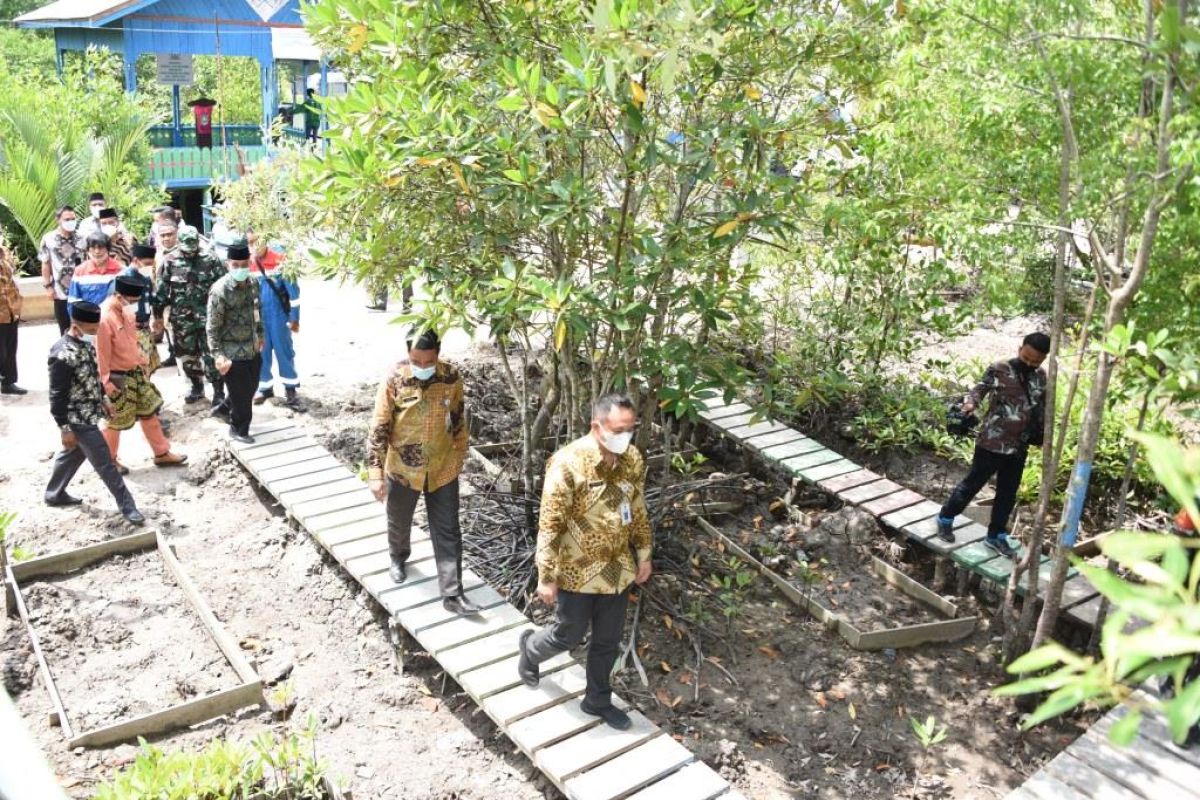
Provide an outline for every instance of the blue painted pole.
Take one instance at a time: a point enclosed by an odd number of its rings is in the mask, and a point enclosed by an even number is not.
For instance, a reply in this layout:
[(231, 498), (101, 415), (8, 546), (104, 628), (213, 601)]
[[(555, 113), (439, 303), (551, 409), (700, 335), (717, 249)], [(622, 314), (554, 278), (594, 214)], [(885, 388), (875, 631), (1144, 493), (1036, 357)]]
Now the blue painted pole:
[(181, 90), (179, 84), (174, 84), (172, 88), (172, 142), (174, 147), (183, 147), (183, 137), (181, 123)]
[(1063, 546), (1073, 547), (1077, 541), (1081, 518), (1086, 498), (1092, 470), (1092, 462), (1078, 462), (1075, 467), (1070, 484), (1068, 488), (1066, 505), (1063, 516), (1063, 529), (1060, 542)]

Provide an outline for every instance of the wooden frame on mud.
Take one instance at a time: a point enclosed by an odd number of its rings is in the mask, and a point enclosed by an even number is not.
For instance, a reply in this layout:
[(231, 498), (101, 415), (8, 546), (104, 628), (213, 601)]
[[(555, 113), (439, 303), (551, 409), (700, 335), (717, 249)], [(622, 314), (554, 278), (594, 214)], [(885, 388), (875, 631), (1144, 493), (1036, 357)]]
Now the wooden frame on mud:
[(706, 532), (720, 540), (724, 546), (749, 563), (770, 580), (792, 602), (805, 609), (829, 630), (836, 630), (852, 648), (863, 650), (875, 650), (913, 646), (924, 643), (953, 641), (969, 635), (976, 628), (977, 616), (957, 618), (957, 607), (904, 574), (877, 558), (872, 557), (871, 567), (873, 572), (890, 585), (947, 619), (894, 628), (863, 631), (843, 617), (820, 603), (768, 567), (702, 517), (697, 516), (695, 520)]
[[(157, 530), (143, 532), (7, 566), (6, 579), (12, 592), (17, 612), (26, 628), (54, 709), (49, 721), (61, 727), (70, 747), (95, 747), (159, 733), (196, 724), (250, 705), (259, 705), (264, 703), (261, 680), (234, 640), (219, 622), (178, 561), (171, 546)], [(133, 553), (155, 547), (190, 605), (242, 683), (233, 688), (216, 692), (157, 711), (89, 731), (75, 733), (71, 727), (51, 672), (28, 614), (19, 581), (40, 577), (64, 575), (117, 554)]]

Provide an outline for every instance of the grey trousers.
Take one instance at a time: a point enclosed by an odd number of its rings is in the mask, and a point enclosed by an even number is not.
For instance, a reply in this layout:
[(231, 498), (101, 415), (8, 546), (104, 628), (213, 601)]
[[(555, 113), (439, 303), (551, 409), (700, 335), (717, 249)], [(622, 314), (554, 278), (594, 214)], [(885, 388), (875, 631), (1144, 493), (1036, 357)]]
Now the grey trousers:
[(74, 425), (70, 426), (77, 438), (77, 446), (70, 450), (62, 450), (55, 457), (52, 474), (43, 496), (48, 503), (60, 499), (85, 459), (90, 462), (116, 501), (121, 513), (126, 514), (136, 510), (136, 504), (123, 479), (117, 470), (107, 443), (98, 427), (91, 425)]
[(555, 623), (537, 631), (526, 641), (526, 653), (533, 662), (540, 663), (577, 646), (582, 640), (590, 624), (592, 633), (586, 664), (587, 681), (585, 698), (591, 708), (605, 708), (611, 705), (611, 674), (622, 636), (628, 600), (629, 588), (617, 594), (582, 593), (558, 590)]
[(411, 529), (413, 516), (418, 499), (424, 494), (430, 535), (436, 563), (440, 593), (444, 598), (462, 595), (462, 546), (459, 519), (459, 486), (458, 478), (434, 491), (421, 492), (402, 485), (389, 477), (387, 502), (388, 540), (390, 555), (395, 560), (406, 562), (411, 552)]

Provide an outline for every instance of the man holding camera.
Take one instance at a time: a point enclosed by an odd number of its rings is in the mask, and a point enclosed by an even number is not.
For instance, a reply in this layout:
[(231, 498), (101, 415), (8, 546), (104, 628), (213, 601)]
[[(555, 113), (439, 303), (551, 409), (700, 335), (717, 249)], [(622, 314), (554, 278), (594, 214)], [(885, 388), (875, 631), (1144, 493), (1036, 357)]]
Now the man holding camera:
[(1044, 420), (1043, 406), (1047, 379), (1041, 365), (1050, 349), (1050, 337), (1044, 333), (1036, 332), (1025, 336), (1016, 358), (997, 362), (988, 367), (982, 379), (968, 394), (962, 406), (962, 412), (969, 414), (979, 407), (985, 396), (990, 396), (990, 405), (979, 426), (970, 472), (955, 488), (940, 512), (937, 522), (939, 539), (954, 542), (953, 519), (966, 507), (992, 476), (996, 475), (996, 493), (984, 545), (1005, 557), (1016, 558), (1016, 552), (1007, 539), (1007, 528), (1025, 465), (1028, 445), (1041, 446)]

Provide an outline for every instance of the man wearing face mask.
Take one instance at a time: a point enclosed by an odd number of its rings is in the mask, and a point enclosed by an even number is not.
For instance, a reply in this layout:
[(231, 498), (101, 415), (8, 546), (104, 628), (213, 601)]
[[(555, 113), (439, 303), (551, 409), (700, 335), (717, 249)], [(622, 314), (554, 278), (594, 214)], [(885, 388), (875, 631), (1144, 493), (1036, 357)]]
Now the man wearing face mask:
[(64, 206), (56, 212), (57, 227), (44, 235), (40, 243), (38, 258), (40, 262), (43, 285), (46, 294), (53, 302), (55, 318), (59, 327), (60, 335), (66, 332), (70, 325), (67, 296), (74, 270), (83, 258), (81, 240), (78, 236), (76, 212), (69, 206)]
[(411, 552), (411, 524), (418, 499), (424, 496), (430, 536), (434, 551), (440, 593), (446, 610), (462, 615), (476, 614), (481, 609), (464, 596), (461, 577), (462, 547), (459, 519), (459, 477), (466, 457), (468, 438), (463, 380), (456, 367), (440, 360), (440, 339), (432, 329), (408, 340), (408, 359), (395, 365), (376, 393), (367, 448), (368, 483), (377, 500), (386, 502), (391, 563), (388, 576), (399, 585), (407, 580), (406, 561)]
[(84, 301), (99, 305), (111, 294), (114, 279), (124, 267), (110, 254), (108, 237), (102, 233), (93, 233), (86, 239), (86, 245), (88, 258), (75, 269), (68, 292), (69, 303)]
[(535, 688), (540, 680), (539, 664), (579, 645), (590, 626), (591, 640), (586, 664), (587, 683), (581, 709), (620, 731), (630, 728), (631, 718), (611, 702), (610, 675), (622, 634), (630, 586), (648, 581), (652, 571), (652, 536), (644, 497), (645, 467), (643, 457), (631, 443), (637, 420), (633, 402), (626, 395), (608, 394), (595, 401), (590, 433), (558, 450), (549, 460), (541, 504), (536, 559), (539, 574), (538, 597), (549, 606), (557, 603), (555, 623), (540, 630), (520, 634), (517, 671), (524, 684)]
[(206, 328), (207, 306), (211, 289), (225, 274), (225, 268), (211, 254), (201, 251), (198, 231), (193, 226), (183, 226), (174, 236), (165, 225), (159, 232), (165, 248), (177, 237), (178, 242), (174, 250), (166, 250), (159, 274), (157, 290), (152, 304), (155, 316), (154, 331), (158, 333), (164, 330), (164, 316), (170, 308), (170, 324), (175, 354), (191, 388), (184, 401), (189, 404), (204, 400), (203, 380), (207, 376), (213, 387), (212, 407), (220, 406), (225, 398), (225, 381), (216, 368), (208, 347)]
[(100, 211), (99, 217), (100, 231), (109, 237), (110, 250), (114, 258), (124, 266), (130, 265), (132, 258), (132, 248), (137, 240), (122, 224), (116, 211), (111, 208), (105, 208)]
[(105, 197), (101, 192), (94, 192), (88, 196), (88, 215), (80, 222), (78, 231), (81, 238), (85, 239), (89, 236), (100, 231), (100, 213), (108, 206)]
[(1016, 358), (997, 362), (988, 367), (982, 379), (967, 396), (961, 408), (969, 415), (981, 404), (985, 396), (990, 398), (990, 406), (979, 427), (970, 472), (954, 489), (937, 518), (938, 537), (947, 542), (954, 542), (953, 522), (992, 476), (996, 475), (996, 490), (985, 545), (1003, 556), (1016, 559), (1017, 552), (1008, 539), (1007, 527), (1020, 485), (1029, 445), (1041, 447), (1044, 418), (1043, 406), (1047, 379), (1041, 365), (1050, 349), (1050, 337), (1044, 333), (1036, 332), (1025, 336)]
[(85, 459), (90, 462), (116, 501), (122, 514), (131, 524), (142, 525), (145, 521), (113, 461), (110, 450), (98, 426), (113, 410), (106, 398), (100, 381), (94, 344), (102, 311), (94, 304), (80, 301), (71, 308), (71, 323), (66, 334), (51, 348), (49, 356), (50, 412), (59, 428), (62, 449), (55, 458), (52, 475), (44, 493), (44, 502), (49, 506), (64, 507), (81, 505), (82, 500), (67, 493), (68, 486)]
[(188, 457), (173, 453), (157, 415), (162, 405), (162, 396), (149, 378), (149, 360), (138, 340), (134, 308), (149, 286), (148, 280), (140, 275), (120, 275), (115, 280), (115, 291), (103, 304), (100, 324), (97, 332), (96, 347), (100, 382), (113, 408), (103, 434), (118, 470), (123, 475), (129, 473), (118, 457), (120, 433), (139, 423), (154, 455), (154, 465), (162, 467), (183, 465)]
[(248, 431), (252, 420), (253, 398), (258, 381), (264, 337), (257, 283), (249, 280), (250, 251), (245, 244), (236, 244), (228, 248), (228, 273), (213, 285), (208, 298), (206, 327), (208, 346), (217, 369), (224, 379), (228, 394), (227, 403), (217, 408), (226, 410), (230, 423), (229, 435), (234, 441), (253, 443)]

